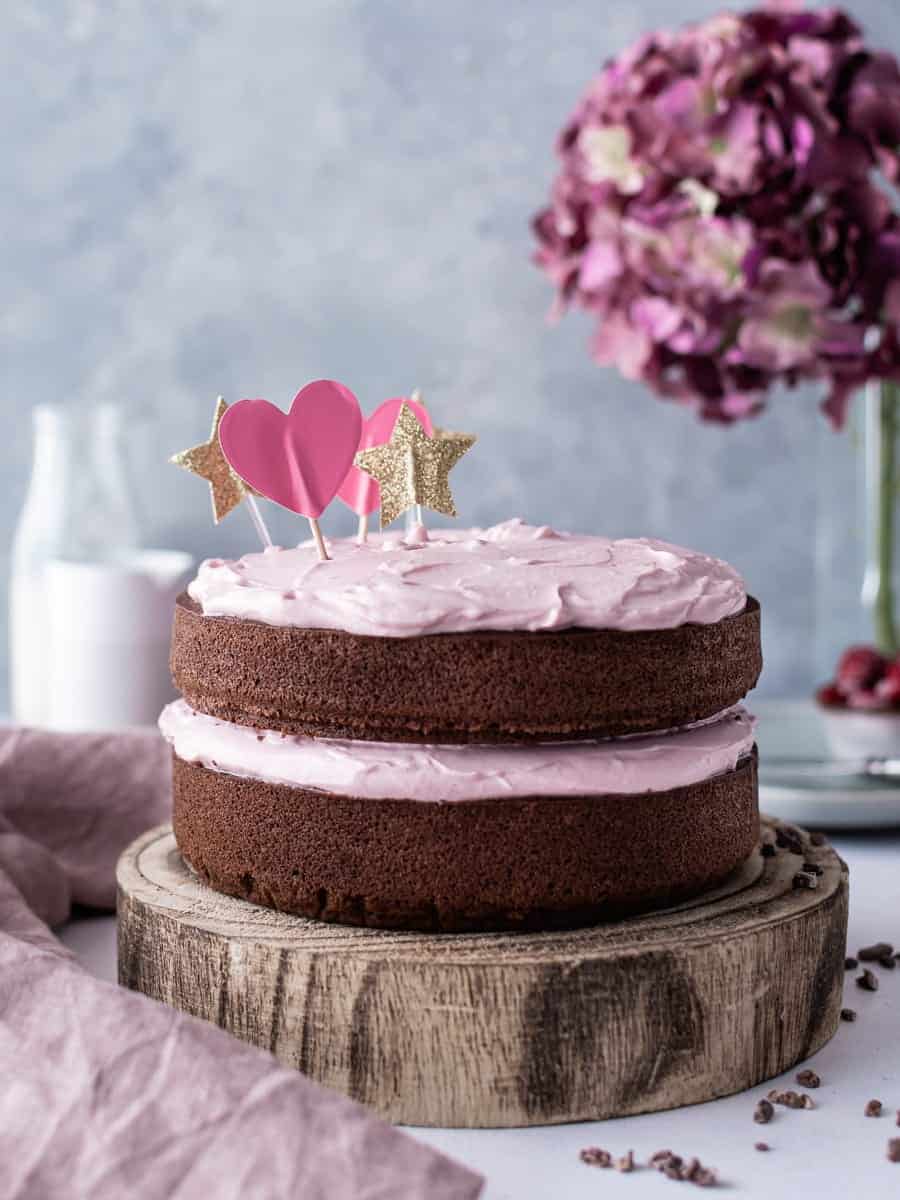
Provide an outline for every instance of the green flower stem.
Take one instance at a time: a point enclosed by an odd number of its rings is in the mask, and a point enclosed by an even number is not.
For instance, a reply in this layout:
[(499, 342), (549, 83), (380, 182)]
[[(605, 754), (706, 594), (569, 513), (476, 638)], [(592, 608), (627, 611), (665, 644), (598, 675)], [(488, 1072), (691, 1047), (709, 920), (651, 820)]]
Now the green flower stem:
[(900, 429), (900, 384), (885, 380), (882, 385), (879, 400), (879, 424), (880, 450), (878, 471), (875, 538), (878, 568), (878, 579), (874, 602), (874, 620), (876, 641), (880, 650), (887, 655), (894, 656), (899, 652), (893, 578), (896, 510), (900, 497), (900, 480), (898, 476), (897, 440)]

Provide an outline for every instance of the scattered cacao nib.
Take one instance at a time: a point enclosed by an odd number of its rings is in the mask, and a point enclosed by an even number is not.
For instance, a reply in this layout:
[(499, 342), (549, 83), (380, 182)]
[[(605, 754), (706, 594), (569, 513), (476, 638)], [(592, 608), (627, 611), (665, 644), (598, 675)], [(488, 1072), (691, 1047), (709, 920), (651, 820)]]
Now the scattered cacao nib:
[(881, 1101), (877, 1099), (871, 1099), (865, 1104), (864, 1115), (867, 1117), (881, 1117), (883, 1108)]
[(817, 1073), (809, 1068), (799, 1071), (796, 1077), (797, 1082), (803, 1087), (815, 1089), (821, 1087), (821, 1079)]
[(612, 1155), (607, 1151), (598, 1147), (588, 1147), (581, 1150), (579, 1157), (581, 1161), (587, 1165), (605, 1168), (612, 1166)]
[(872, 971), (867, 968), (856, 978), (857, 985), (863, 990), (874, 992), (878, 991), (879, 985), (879, 981)]
[(875, 962), (884, 957), (890, 956), (895, 952), (892, 944), (885, 942), (877, 942), (875, 944), (862, 948), (857, 952), (860, 962)]
[(809, 839), (811, 846), (820, 847), (827, 844), (827, 839), (824, 833), (818, 832), (813, 832), (809, 834)]
[(803, 854), (803, 849), (801, 841), (788, 830), (788, 828), (783, 827), (776, 830), (775, 840), (777, 848), (786, 849), (791, 853), (802, 856)]
[(892, 970), (896, 969), (896, 965), (897, 965), (895, 957), (891, 955), (887, 955), (878, 959), (877, 961), (880, 966), (886, 969)]
[(623, 1173), (627, 1173), (633, 1171), (635, 1166), (633, 1151), (629, 1150), (625, 1155), (615, 1160), (614, 1166), (616, 1170)]
[(802, 872), (793, 875), (792, 885), (795, 890), (816, 890), (818, 881), (815, 876)]
[(774, 1109), (772, 1103), (767, 1099), (761, 1099), (757, 1104), (754, 1110), (753, 1117), (754, 1122), (760, 1124), (765, 1124), (770, 1122), (774, 1115)]
[(848, 1008), (843, 1008), (840, 1013), (840, 1020), (847, 1022), (855, 1022), (857, 1019), (857, 1014), (855, 1010)]
[(768, 1143), (760, 1141), (755, 1143), (754, 1147), (756, 1151), (766, 1152), (770, 1150), (770, 1147)]
[(814, 1108), (815, 1105), (811, 1097), (804, 1095), (792, 1090), (779, 1091), (773, 1088), (767, 1095), (767, 1099), (772, 1103), (793, 1109)]
[(853, 970), (857, 968), (859, 964), (858, 958), (851, 956), (847, 956), (845, 959), (845, 970)]
[(824, 869), (817, 864), (805, 861), (802, 868), (804, 872), (820, 877), (824, 874)]
[(760, 848), (760, 854), (765, 858), (770, 858), (775, 856), (777, 852), (773, 843), (763, 843)]
[(893, 1138), (888, 1141), (887, 1148), (887, 1157), (890, 1162), (895, 1163), (900, 1162), (900, 1138)]
[(649, 1160), (650, 1164), (668, 1178), (677, 1181), (689, 1182), (701, 1187), (711, 1187), (717, 1184), (717, 1176), (715, 1171), (703, 1165), (698, 1158), (692, 1157), (686, 1164), (680, 1156), (666, 1150), (655, 1152)]
[(702, 1167), (694, 1176), (691, 1181), (697, 1186), (706, 1188), (709, 1187), (716, 1187), (718, 1183), (718, 1179), (715, 1171), (709, 1168)]

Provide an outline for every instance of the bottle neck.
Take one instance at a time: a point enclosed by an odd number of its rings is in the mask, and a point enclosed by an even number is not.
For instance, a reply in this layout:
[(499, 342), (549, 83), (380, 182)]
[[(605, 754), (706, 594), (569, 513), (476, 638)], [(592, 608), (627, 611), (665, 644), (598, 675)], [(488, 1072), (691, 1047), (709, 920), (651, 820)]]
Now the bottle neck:
[(41, 547), (47, 556), (97, 559), (137, 545), (137, 530), (125, 471), (120, 462), (120, 421), (118, 411), (110, 405), (80, 408), (46, 405), (34, 409), (34, 452), (32, 473), (19, 528), (18, 543)]
[(33, 464), (31, 478), (31, 488), (49, 488), (69, 471), (72, 433), (70, 417), (62, 408), (40, 405), (33, 411)]

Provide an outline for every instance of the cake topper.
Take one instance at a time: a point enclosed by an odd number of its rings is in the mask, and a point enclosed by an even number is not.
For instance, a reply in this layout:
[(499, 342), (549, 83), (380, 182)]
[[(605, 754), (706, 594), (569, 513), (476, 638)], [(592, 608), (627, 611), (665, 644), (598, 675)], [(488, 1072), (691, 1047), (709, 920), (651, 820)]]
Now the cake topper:
[(408, 401), (401, 404), (390, 442), (357, 452), (354, 463), (374, 479), (380, 486), (381, 512), (380, 523), (382, 529), (413, 506), (422, 505), (444, 515), (453, 516), (457, 514), (449, 484), (449, 472), (477, 440), (474, 435), (441, 431), (430, 437), (415, 416)]
[(173, 463), (208, 481), (210, 490), (214, 522), (218, 523), (242, 502), (246, 501), (249, 513), (264, 546), (272, 546), (272, 541), (251, 489), (232, 469), (222, 451), (219, 441), (219, 426), (229, 406), (221, 395), (217, 397), (210, 437), (207, 441), (176, 453), (168, 460)]
[[(376, 408), (368, 418), (364, 419), (359, 451), (388, 443), (394, 430), (401, 407), (405, 403), (426, 434), (432, 435), (432, 421), (419, 393), (416, 389), (408, 400), (403, 397), (388, 399)], [(375, 478), (354, 465), (339, 489), (338, 496), (347, 506), (359, 516), (358, 542), (365, 543), (367, 536), (369, 515), (377, 509), (381, 501), (379, 485)]]
[(320, 559), (329, 558), (317, 519), (337, 493), (352, 465), (362, 430), (362, 417), (356, 396), (348, 389), (335, 381), (319, 380), (308, 384), (296, 394), (288, 414), (264, 399), (241, 400), (228, 409), (219, 425), (219, 439), (225, 458), (241, 479), (261, 494), (308, 519)]

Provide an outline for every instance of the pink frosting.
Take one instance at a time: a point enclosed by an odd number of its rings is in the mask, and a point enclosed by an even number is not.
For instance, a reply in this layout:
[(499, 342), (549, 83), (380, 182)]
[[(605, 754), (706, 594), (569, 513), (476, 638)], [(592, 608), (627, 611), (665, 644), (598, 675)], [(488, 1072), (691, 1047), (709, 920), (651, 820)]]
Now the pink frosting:
[(477, 630), (552, 630), (576, 627), (634, 630), (671, 628), (687, 623), (710, 624), (744, 609), (747, 595), (740, 574), (721, 560), (670, 544), (646, 538), (613, 540), (602, 537), (559, 533), (547, 527), (533, 527), (514, 519), (485, 530), (429, 530), (428, 540), (405, 540), (402, 534), (374, 535), (362, 547), (353, 539), (329, 540), (330, 561), (319, 561), (312, 541), (291, 549), (272, 548), (234, 561), (206, 560), (188, 590), (207, 615), (253, 619), (275, 625), (339, 629), (359, 634), (390, 637)]
[(160, 716), (160, 730), (180, 758), (228, 774), (323, 791), (374, 799), (389, 797), (435, 803), (510, 797), (633, 794), (662, 791), (695, 783), (730, 770), (750, 752), (754, 739), (754, 721), (743, 708), (732, 709), (714, 721), (675, 733), (603, 741), (513, 746), (391, 744), (305, 738), (234, 725), (194, 711), (182, 699), (169, 705)]

